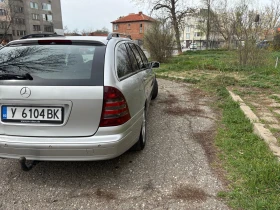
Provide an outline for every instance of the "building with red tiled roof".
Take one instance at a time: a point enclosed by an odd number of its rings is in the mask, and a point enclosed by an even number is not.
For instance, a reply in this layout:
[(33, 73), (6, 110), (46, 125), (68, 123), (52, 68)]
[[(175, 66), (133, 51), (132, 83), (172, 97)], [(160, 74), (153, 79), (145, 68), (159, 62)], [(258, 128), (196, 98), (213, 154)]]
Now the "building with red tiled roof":
[(137, 40), (143, 40), (144, 34), (150, 26), (150, 25), (156, 20), (146, 15), (141, 12), (140, 12), (136, 14), (134, 13), (132, 13), (127, 16), (121, 17), (118, 19), (112, 22), (113, 32), (117, 32), (126, 34), (131, 36), (132, 39)]

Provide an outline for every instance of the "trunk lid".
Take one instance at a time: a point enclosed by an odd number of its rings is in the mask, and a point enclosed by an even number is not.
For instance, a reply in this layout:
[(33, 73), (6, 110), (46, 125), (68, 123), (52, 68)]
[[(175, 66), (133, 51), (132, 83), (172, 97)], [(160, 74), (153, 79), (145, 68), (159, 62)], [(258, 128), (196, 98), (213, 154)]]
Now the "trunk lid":
[(95, 134), (99, 126), (102, 110), (103, 103), (104, 69), (104, 60), (106, 48), (104, 43), (94, 41), (76, 40), (68, 40), (64, 37), (61, 38), (37, 40), (25, 40), (16, 41), (0, 50), (0, 104), (1, 108), (0, 131), (0, 135), (44, 137), (77, 137), (90, 136)]
[[(30, 136), (37, 137), (66, 137), (89, 136), (93, 135), (98, 129), (102, 110), (103, 100), (103, 86), (73, 87), (49, 87), (37, 86), (27, 87), (31, 92), (31, 96), (27, 99), (23, 99), (20, 93), (22, 88), (18, 86), (0, 86), (0, 90), (1, 108), (2, 112), (1, 116), (0, 135)], [(45, 108), (45, 107), (51, 109), (55, 107), (62, 108), (62, 122), (56, 123), (47, 121), (43, 122), (39, 122), (40, 120), (33, 122), (23, 119), (16, 122), (3, 122), (3, 107), (7, 106), (13, 107), (14, 111), (19, 112), (19, 116), (22, 116), (22, 107), (26, 109), (25, 113), (30, 116), (30, 109)], [(12, 112), (7, 114), (12, 118)], [(58, 116), (61, 113), (57, 113)]]

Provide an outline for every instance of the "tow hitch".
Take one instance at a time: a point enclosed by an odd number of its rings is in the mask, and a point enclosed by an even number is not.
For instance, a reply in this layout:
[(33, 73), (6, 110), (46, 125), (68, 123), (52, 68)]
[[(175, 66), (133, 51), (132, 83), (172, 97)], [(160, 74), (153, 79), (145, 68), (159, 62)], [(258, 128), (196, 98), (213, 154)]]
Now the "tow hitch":
[(31, 161), (31, 163), (29, 164), (26, 163), (26, 159), (25, 157), (21, 157), (19, 160), (21, 167), (23, 171), (29, 171), (35, 166), (40, 162), (38, 161)]

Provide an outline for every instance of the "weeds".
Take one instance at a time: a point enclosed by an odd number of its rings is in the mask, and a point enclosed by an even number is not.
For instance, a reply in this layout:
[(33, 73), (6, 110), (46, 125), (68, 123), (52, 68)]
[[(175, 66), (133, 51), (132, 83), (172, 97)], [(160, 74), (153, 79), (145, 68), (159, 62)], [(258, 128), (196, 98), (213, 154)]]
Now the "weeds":
[(240, 209), (280, 209), (280, 166), (278, 161), (269, 150), (265, 142), (257, 137), (252, 131), (252, 126), (247, 118), (246, 119), (238, 104), (232, 101), (227, 95), (224, 88), (220, 88), (218, 92), (220, 96), (223, 96), (224, 100), (222, 104), (223, 110), (223, 117), (216, 141), (217, 146), (222, 150), (221, 157), (228, 172), (228, 179), (231, 180), (230, 191), (221, 193), (228, 201), (233, 208)]
[[(233, 209), (280, 209), (280, 164), (268, 148), (265, 142), (253, 134), (253, 129), (250, 121), (246, 119), (238, 104), (231, 100), (228, 92), (225, 87), (228, 86), (239, 86), (248, 87), (248, 90), (257, 97), (257, 93), (250, 91), (251, 87), (258, 87), (254, 89), (259, 93), (263, 90), (267, 92), (274, 91), (280, 91), (280, 67), (275, 70), (275, 58), (280, 57), (280, 52), (267, 52), (267, 58), (257, 66), (250, 65), (242, 66), (238, 65), (237, 51), (224, 51), (205, 51), (187, 52), (174, 58), (167, 64), (163, 64), (161, 69), (156, 73), (172, 76), (187, 78), (185, 82), (192, 78), (197, 82), (196, 85), (205, 90), (216, 95), (218, 100), (216, 106), (223, 110), (223, 116), (217, 134), (215, 142), (219, 149), (219, 155), (227, 172), (227, 176), (229, 183), (228, 191), (220, 192), (218, 196), (227, 200), (230, 205)], [(188, 114), (199, 114), (198, 110), (179, 109), (177, 114), (187, 113)], [(277, 100), (275, 96), (270, 97)], [(183, 194), (180, 191), (179, 195)]]

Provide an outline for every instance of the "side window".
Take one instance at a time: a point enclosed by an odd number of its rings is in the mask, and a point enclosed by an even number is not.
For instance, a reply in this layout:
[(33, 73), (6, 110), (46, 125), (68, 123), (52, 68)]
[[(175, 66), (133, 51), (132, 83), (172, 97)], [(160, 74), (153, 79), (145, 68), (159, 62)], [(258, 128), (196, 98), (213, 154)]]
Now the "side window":
[(140, 55), (145, 66), (146, 67), (148, 67), (148, 63), (149, 63), (147, 58), (143, 51), (142, 50), (137, 44), (136, 46)]
[(130, 61), (132, 66), (132, 70), (134, 71), (138, 71), (139, 69), (138, 63), (134, 54), (132, 50), (129, 45), (126, 45)]
[(133, 44), (129, 44), (129, 45), (131, 48), (135, 56), (140, 69), (146, 68), (145, 67), (145, 66), (139, 53), (136, 47), (137, 46)]
[(117, 69), (117, 73), (119, 78), (121, 78), (133, 72), (132, 67), (130, 61), (129, 55), (126, 48), (125, 44), (122, 44), (118, 47), (117, 52), (116, 61)]

